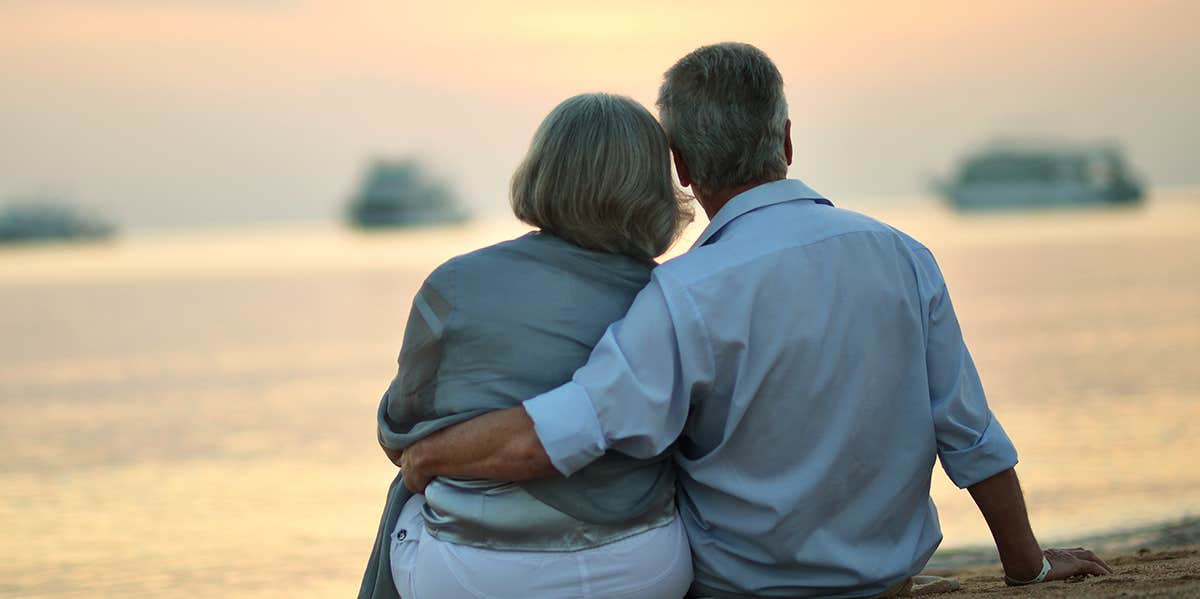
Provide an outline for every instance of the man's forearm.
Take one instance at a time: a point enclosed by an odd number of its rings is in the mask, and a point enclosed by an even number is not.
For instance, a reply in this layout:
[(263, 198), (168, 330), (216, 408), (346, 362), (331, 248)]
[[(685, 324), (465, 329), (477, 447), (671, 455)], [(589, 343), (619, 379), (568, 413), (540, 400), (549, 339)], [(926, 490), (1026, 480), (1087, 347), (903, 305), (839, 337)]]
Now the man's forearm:
[(1023, 496), (1015, 470), (1011, 468), (967, 488), (986, 520), (995, 541), (1006, 575), (1018, 580), (1028, 580), (1037, 576), (1042, 567), (1042, 551), (1035, 537), (1029, 522)]
[(490, 413), (440, 431), (409, 447), (402, 456), (402, 464), (406, 486), (415, 491), (423, 491), (429, 480), (437, 476), (454, 476), (506, 481), (519, 481), (558, 475), (536, 435), (533, 423), (521, 406)]

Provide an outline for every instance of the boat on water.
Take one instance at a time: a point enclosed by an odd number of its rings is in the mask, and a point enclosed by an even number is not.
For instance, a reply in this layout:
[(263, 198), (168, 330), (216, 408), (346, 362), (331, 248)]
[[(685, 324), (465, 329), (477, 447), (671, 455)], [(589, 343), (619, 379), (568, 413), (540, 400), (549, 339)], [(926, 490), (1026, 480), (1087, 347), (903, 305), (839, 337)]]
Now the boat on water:
[(1035, 143), (1007, 143), (993, 145), (968, 155), (960, 162), (957, 172), (949, 182), (939, 185), (939, 189), (957, 209), (969, 210), (1010, 209), (1075, 206), (1134, 204), (1143, 198), (1143, 187), (1128, 168), (1120, 151), (1116, 146), (1103, 144), (1079, 145)]
[(466, 215), (446, 185), (429, 177), (417, 162), (410, 160), (375, 160), (367, 170), (357, 193), (351, 198), (347, 212), (347, 218), (351, 225), (366, 229), (419, 226), (457, 223), (466, 220)]
[(116, 234), (114, 226), (97, 218), (74, 206), (53, 201), (39, 200), (27, 200), (0, 206), (0, 243), (21, 243), (45, 241), (91, 241), (107, 239)]

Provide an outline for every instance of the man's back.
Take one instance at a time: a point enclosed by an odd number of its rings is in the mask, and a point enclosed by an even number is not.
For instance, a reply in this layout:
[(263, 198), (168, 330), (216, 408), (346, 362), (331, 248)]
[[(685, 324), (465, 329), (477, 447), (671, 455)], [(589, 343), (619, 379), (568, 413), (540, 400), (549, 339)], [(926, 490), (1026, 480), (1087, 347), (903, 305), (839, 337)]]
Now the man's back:
[(690, 534), (696, 570), (695, 594), (717, 597), (869, 596), (902, 588), (923, 565), (942, 537), (927, 490), (935, 456), (956, 485), (968, 488), (993, 533), (1008, 583), (1020, 585), (1112, 571), (1086, 549), (1042, 551), (1029, 524), (1015, 470), (1016, 451), (989, 409), (940, 273), (930, 253), (907, 236), (861, 215), (838, 210), (801, 182), (785, 179), (793, 159), (792, 126), (781, 72), (764, 52), (745, 43), (728, 42), (696, 48), (666, 70), (656, 103), (681, 186), (688, 187), (711, 221), (692, 252), (655, 270), (624, 318), (610, 327), (570, 382), (524, 402), (521, 408), (495, 412), (459, 426), (437, 441), (422, 441), (403, 455), (406, 486), (419, 491), (435, 475), (515, 480), (575, 473), (611, 448), (643, 459), (673, 447), (682, 470), (680, 509)]
[[(704, 549), (696, 552), (697, 582), (724, 591), (729, 576), (824, 594), (879, 580), (885, 588), (913, 574), (913, 564), (923, 564), (942, 538), (928, 491), (936, 450), (925, 361), (926, 306), (938, 282), (929, 280), (929, 253), (909, 238), (865, 216), (810, 202), (796, 201), (766, 206), (738, 218), (705, 245), (664, 266), (695, 297), (722, 297), (696, 303), (720, 362), (711, 390), (696, 397), (676, 454), (681, 473), (681, 513), (688, 530)], [(768, 587), (742, 590), (767, 592)]]
[[(762, 185), (733, 199), (716, 215), (695, 249), (659, 268), (626, 317), (609, 330), (572, 384), (525, 403), (547, 452), (560, 471), (570, 472), (604, 446), (640, 456), (659, 449), (679, 435), (680, 507), (692, 543), (698, 591), (715, 596), (860, 596), (884, 591), (920, 570), (942, 537), (928, 492), (935, 455), (962, 487), (1013, 466), (1017, 457), (1000, 426), (993, 422), (932, 255), (912, 239), (868, 217), (830, 207), (798, 180)], [(595, 410), (598, 430), (560, 430), (565, 410)]]

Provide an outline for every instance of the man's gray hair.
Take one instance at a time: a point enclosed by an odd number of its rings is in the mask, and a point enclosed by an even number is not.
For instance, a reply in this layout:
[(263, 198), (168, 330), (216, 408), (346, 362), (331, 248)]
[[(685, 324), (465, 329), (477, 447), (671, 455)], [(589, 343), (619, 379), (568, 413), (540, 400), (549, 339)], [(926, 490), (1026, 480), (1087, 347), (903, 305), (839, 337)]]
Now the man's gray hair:
[(644, 107), (627, 97), (598, 93), (574, 96), (559, 104), (538, 127), (526, 156), (514, 173), (511, 183), (511, 205), (518, 219), (586, 248), (627, 255), (647, 262), (666, 251), (692, 216), (689, 202), (672, 180), (669, 147), (662, 127)]
[(722, 43), (698, 48), (674, 64), (664, 75), (657, 102), (662, 122), (671, 144), (682, 157), (688, 168), (693, 187), (704, 192), (713, 193), (746, 185), (786, 178), (788, 166), (784, 151), (785, 127), (788, 115), (781, 74), (769, 57), (756, 47), (742, 43)]

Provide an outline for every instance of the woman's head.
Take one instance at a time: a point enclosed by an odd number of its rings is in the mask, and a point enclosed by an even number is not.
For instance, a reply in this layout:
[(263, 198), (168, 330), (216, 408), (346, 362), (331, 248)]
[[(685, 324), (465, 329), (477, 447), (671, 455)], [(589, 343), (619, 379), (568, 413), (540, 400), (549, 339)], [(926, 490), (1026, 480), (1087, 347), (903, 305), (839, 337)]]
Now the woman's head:
[(646, 109), (627, 97), (599, 93), (574, 96), (560, 104), (549, 114), (536, 131), (528, 153), (512, 177), (511, 201), (514, 214), (521, 220), (584, 247), (650, 260), (664, 252), (691, 217), (688, 201), (675, 186), (671, 175), (668, 143), (660, 125)]

